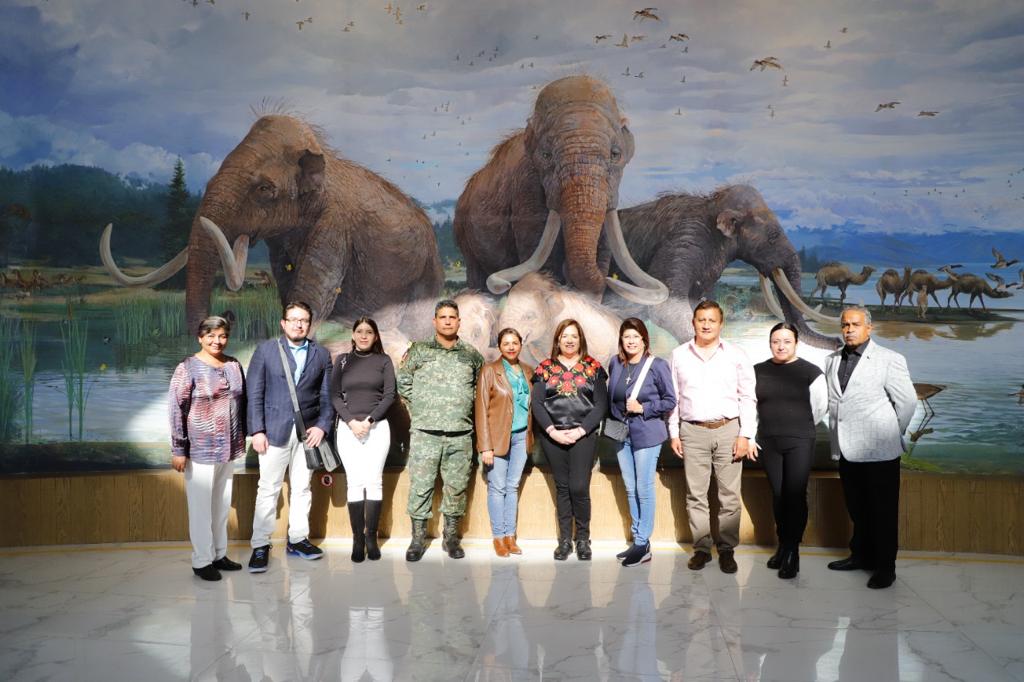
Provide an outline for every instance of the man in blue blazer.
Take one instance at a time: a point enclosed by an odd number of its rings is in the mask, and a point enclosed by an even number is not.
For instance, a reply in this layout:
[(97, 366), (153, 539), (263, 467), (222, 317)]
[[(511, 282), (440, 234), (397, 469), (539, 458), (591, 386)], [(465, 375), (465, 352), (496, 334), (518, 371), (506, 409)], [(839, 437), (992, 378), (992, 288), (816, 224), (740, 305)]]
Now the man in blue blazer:
[(898, 545), (898, 516), (901, 456), (905, 449), (903, 436), (914, 414), (917, 400), (905, 358), (900, 354), (879, 345), (871, 339), (872, 323), (870, 312), (862, 306), (849, 306), (841, 314), (841, 328), (845, 346), (827, 357), (825, 371), (828, 394), (832, 454), (839, 462), (839, 471), (847, 508), (853, 524), (849, 558), (830, 562), (828, 569), (842, 571), (865, 569), (873, 572), (867, 587), (874, 589), (888, 588), (895, 580), (895, 563)]
[(278, 347), (285, 349), (306, 431), (305, 447), (316, 448), (331, 429), (334, 413), (329, 390), (332, 364), (329, 352), (308, 337), (312, 322), (312, 308), (304, 302), (289, 302), (284, 308), (281, 323), (283, 336), (260, 343), (253, 356), (246, 374), (249, 430), (254, 450), (259, 454), (260, 475), (256, 497), (251, 544), (253, 551), (247, 570), (254, 573), (265, 572), (268, 566), (271, 535), (274, 531), (277, 505), (286, 470), (290, 471), (290, 493), (287, 553), (311, 560), (322, 558), (322, 550), (310, 543), (308, 515), (311, 507), (311, 470), (307, 467), (303, 444), (298, 439), (290, 393)]

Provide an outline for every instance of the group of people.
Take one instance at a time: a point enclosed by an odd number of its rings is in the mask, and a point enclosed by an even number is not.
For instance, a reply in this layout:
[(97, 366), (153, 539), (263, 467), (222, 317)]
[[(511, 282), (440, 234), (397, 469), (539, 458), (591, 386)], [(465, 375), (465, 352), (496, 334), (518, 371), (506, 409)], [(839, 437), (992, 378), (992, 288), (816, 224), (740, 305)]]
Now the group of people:
[[(673, 350), (670, 361), (653, 356), (647, 327), (636, 317), (621, 322), (617, 351), (605, 367), (589, 354), (584, 330), (577, 320), (563, 319), (556, 327), (549, 355), (534, 368), (519, 359), (523, 340), (517, 329), (503, 328), (496, 336), (500, 357), (489, 363), (460, 337), (457, 302), (443, 299), (434, 307), (434, 338), (412, 343), (396, 372), (383, 348), (376, 322), (364, 317), (353, 324), (351, 351), (334, 359), (308, 336), (313, 321), (309, 306), (297, 301), (284, 306), (281, 337), (264, 342), (255, 351), (246, 380), (239, 362), (225, 354), (231, 326), (223, 317), (208, 317), (198, 328), (199, 351), (176, 367), (170, 390), (173, 467), (185, 473), (193, 570), (201, 579), (219, 580), (221, 571), (242, 569), (226, 556), (232, 461), (244, 453), (247, 432), (261, 464), (248, 571), (267, 571), (278, 498), (286, 471), (291, 475), (287, 554), (318, 560), (323, 552), (309, 541), (310, 479), (305, 450), (319, 446), (332, 430), (346, 474), (348, 509), (353, 531), (352, 561), (381, 558), (377, 534), (383, 496), (382, 473), (391, 442), (387, 413), (398, 395), (411, 416), (408, 511), (412, 525), (407, 561), (423, 558), (438, 474), (442, 481), (443, 549), (454, 560), (465, 556), (458, 529), (466, 508), (474, 444), (487, 480), (487, 503), (496, 555), (521, 554), (516, 538), (518, 487), (536, 433), (555, 483), (558, 536), (554, 559), (590, 560), (591, 480), (599, 433), (614, 440), (631, 518), (631, 544), (616, 557), (627, 567), (650, 562), (655, 513), (655, 474), (663, 444), (684, 461), (687, 515), (694, 548), (687, 567), (698, 571), (711, 561), (714, 544), (722, 572), (737, 572), (734, 550), (740, 538), (742, 459), (761, 460), (771, 486), (779, 547), (767, 564), (786, 580), (799, 573), (799, 546), (807, 521), (806, 489), (815, 449), (816, 423), (828, 416), (832, 454), (837, 459), (853, 531), (850, 557), (828, 564), (831, 570), (870, 570), (869, 588), (886, 588), (895, 581), (900, 454), (917, 398), (903, 357), (871, 341), (871, 312), (855, 305), (842, 311), (843, 348), (827, 357), (825, 371), (797, 356), (799, 330), (784, 322), (769, 332), (771, 358), (754, 366), (740, 347), (721, 338), (724, 310), (713, 300), (700, 301), (693, 314), (694, 338)], [(717, 483), (717, 539), (713, 538), (708, 497), (712, 475)]]

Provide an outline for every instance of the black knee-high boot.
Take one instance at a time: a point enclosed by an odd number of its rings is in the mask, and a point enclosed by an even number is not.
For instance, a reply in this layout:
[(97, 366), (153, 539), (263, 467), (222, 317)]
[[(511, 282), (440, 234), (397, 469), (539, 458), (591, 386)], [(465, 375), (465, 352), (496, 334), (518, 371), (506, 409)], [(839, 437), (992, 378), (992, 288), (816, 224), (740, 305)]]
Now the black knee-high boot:
[(382, 505), (382, 500), (366, 500), (365, 505), (365, 526), (366, 530), (365, 539), (367, 554), (368, 559), (375, 561), (381, 559), (381, 554), (378, 543), (378, 526)]
[(348, 502), (348, 508), (352, 530), (352, 549), (351, 560), (357, 563), (362, 562), (365, 558), (366, 545), (365, 536), (364, 501), (357, 502)]

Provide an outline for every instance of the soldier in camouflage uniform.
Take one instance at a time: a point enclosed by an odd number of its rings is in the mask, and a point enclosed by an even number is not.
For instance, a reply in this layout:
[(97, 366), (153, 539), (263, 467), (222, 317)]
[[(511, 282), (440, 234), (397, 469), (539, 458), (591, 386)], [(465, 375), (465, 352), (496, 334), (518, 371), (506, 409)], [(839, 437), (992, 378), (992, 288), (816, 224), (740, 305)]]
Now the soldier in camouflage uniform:
[(442, 300), (436, 305), (434, 319), (435, 339), (413, 343), (404, 357), (397, 374), (397, 388), (411, 415), (410, 453), (408, 464), (410, 479), (408, 512), (412, 520), (412, 540), (406, 555), (407, 561), (419, 561), (425, 550), (426, 524), (431, 515), (433, 496), (438, 470), (443, 481), (441, 511), (444, 515), (443, 545), (450, 557), (457, 559), (464, 556), (458, 533), (458, 524), (466, 509), (466, 497), (472, 454), (472, 415), (477, 377), (484, 360), (476, 349), (458, 338), (460, 320), (457, 304), (451, 300)]

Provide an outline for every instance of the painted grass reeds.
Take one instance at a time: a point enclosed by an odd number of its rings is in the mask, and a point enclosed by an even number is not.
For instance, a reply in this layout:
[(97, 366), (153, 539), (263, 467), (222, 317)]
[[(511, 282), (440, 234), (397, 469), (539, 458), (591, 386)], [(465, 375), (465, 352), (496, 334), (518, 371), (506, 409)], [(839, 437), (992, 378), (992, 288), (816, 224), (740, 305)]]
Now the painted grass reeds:
[(15, 379), (12, 363), (15, 351), (15, 338), (17, 331), (17, 325), (14, 319), (0, 318), (0, 443), (13, 441), (17, 433), (15, 417), (19, 411), (21, 398), (20, 385)]
[(281, 305), (276, 287), (255, 287), (245, 288), (236, 293), (229, 293), (218, 289), (212, 297), (210, 309), (214, 314), (220, 314), (230, 310), (236, 315), (232, 327), (232, 337), (240, 340), (265, 339), (278, 335)]
[(84, 414), (91, 386), (86, 384), (87, 367), (86, 360), (88, 321), (74, 317), (70, 304), (68, 310), (68, 318), (60, 326), (63, 348), (63, 356), (61, 370), (64, 381), (68, 410), (68, 436), (70, 441), (74, 439), (73, 426), (76, 413), (78, 424), (78, 441), (83, 440), (84, 428)]
[(23, 382), (22, 387), (24, 414), (22, 429), (25, 444), (31, 443), (34, 420), (33, 406), (35, 379), (35, 371), (37, 366), (36, 343), (37, 334), (35, 324), (23, 321), (20, 330), (20, 356)]
[(184, 293), (162, 293), (155, 297), (132, 297), (122, 302), (116, 310), (115, 319), (116, 338), (120, 344), (134, 345), (142, 343), (158, 336), (173, 338), (185, 334), (185, 320)]

